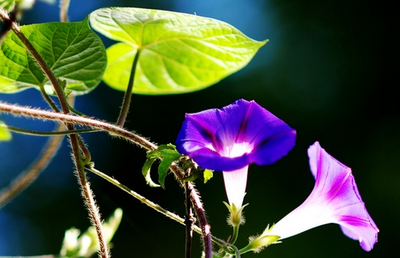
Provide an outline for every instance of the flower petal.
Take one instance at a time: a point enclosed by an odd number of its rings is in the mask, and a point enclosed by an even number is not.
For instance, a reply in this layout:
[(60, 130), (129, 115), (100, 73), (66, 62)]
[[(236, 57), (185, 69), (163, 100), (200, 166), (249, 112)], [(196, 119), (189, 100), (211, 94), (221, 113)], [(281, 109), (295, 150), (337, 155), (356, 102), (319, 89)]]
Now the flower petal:
[(344, 234), (348, 237), (359, 241), (362, 248), (366, 251), (370, 251), (377, 241), (377, 235), (379, 230), (367, 211), (359, 193), (353, 176), (350, 169), (332, 157), (316, 142), (309, 148), (308, 152), (310, 160), (310, 168), (316, 180), (314, 188), (312, 192), (304, 203), (286, 216), (273, 227), (269, 234), (281, 236), (281, 239), (289, 237), (310, 229), (324, 224), (333, 223), (339, 224)]
[(241, 99), (221, 109), (211, 109), (192, 114), (187, 114), (177, 138), (177, 149), (180, 153), (188, 155), (196, 161), (201, 167), (219, 171), (229, 171), (239, 169), (252, 163), (263, 165), (271, 164), (288, 153), (294, 147), (296, 135), (294, 130), (281, 120), (259, 105), (254, 101), (248, 101)]
[(248, 166), (246, 166), (242, 168), (234, 171), (227, 172), (223, 172), (223, 173), (225, 188), (228, 199), (230, 205), (234, 204), (238, 209), (242, 206), (245, 194), (247, 181), (248, 170)]

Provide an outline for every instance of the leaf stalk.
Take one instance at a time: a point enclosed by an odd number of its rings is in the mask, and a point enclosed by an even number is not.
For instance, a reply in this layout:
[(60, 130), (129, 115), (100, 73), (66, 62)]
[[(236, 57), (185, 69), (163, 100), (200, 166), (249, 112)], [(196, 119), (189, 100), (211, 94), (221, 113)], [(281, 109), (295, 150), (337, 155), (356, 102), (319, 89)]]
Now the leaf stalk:
[(138, 49), (134, 58), (132, 66), (128, 85), (124, 95), (123, 101), (119, 116), (116, 124), (121, 127), (123, 127), (125, 123), (129, 109), (132, 97), (135, 75), (138, 62), (141, 51), (142, 50)]

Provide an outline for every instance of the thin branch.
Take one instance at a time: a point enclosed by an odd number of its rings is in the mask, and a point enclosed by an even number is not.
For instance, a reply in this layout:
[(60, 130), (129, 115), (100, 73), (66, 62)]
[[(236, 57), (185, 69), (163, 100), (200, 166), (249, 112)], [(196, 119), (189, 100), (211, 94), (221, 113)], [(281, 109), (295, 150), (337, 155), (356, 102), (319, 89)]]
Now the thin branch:
[[(122, 190), (138, 200), (144, 204), (149, 207), (180, 224), (186, 227), (186, 220), (178, 215), (165, 209), (159, 205), (149, 200), (143, 196), (132, 190), (128, 187), (122, 184), (117, 180), (98, 170), (89, 164), (85, 166), (85, 169), (91, 172), (107, 181)], [(224, 241), (214, 236), (211, 236), (212, 241), (217, 244), (221, 247), (227, 252), (231, 254), (235, 254), (235, 251), (230, 249), (234, 249), (231, 244), (227, 243)], [(201, 228), (196, 225), (193, 225), (193, 231), (199, 234), (203, 234)]]
[(0, 110), (14, 115), (20, 115), (33, 118), (40, 119), (56, 121), (60, 121), (64, 123), (71, 123), (83, 126), (86, 126), (98, 129), (104, 131), (106, 131), (112, 135), (120, 137), (130, 141), (148, 150), (155, 150), (158, 146), (154, 144), (146, 139), (132, 132), (130, 132), (118, 126), (105, 122), (97, 120), (94, 118), (79, 117), (74, 115), (58, 113), (37, 109), (24, 107), (16, 105), (5, 103), (0, 101)]
[[(92, 132), (97, 132), (100, 130), (92, 129), (79, 129), (71, 130), (55, 131), (47, 132), (31, 130), (24, 129), (12, 126), (6, 125), (2, 125), (10, 131), (16, 132), (17, 133), (30, 135), (39, 136), (63, 136), (71, 134), (89, 133)], [(65, 126), (61, 126), (62, 129)]]
[(51, 108), (56, 112), (60, 112), (60, 111), (53, 101), (50, 97), (45, 91), (43, 84), (40, 88), (40, 93), (41, 91), (42, 96)]
[(102, 222), (98, 208), (94, 199), (93, 193), (87, 180), (86, 173), (84, 169), (84, 165), (82, 161), (83, 160), (80, 154), (77, 135), (69, 135), (73, 152), (73, 159), (77, 170), (76, 173), (79, 183), (81, 187), (81, 192), (84, 199), (84, 202), (88, 210), (90, 216), (91, 224), (95, 227), (99, 242), (100, 249), (99, 252), (99, 257), (106, 258), (110, 257), (109, 251), (107, 247), (107, 243), (104, 236), (102, 228)]
[(128, 85), (124, 96), (123, 102), (118, 119), (116, 124), (121, 127), (123, 127), (125, 123), (127, 115), (128, 114), (131, 100), (134, 83), (135, 76), (137, 65), (139, 59), (140, 53), (140, 49), (138, 49), (134, 58), (131, 70), (131, 72)]
[[(155, 150), (158, 146), (154, 144), (142, 137), (117, 126), (90, 118), (79, 117), (71, 115), (57, 113), (12, 105), (0, 102), (0, 110), (16, 115), (20, 115), (48, 120), (54, 120), (88, 126), (102, 130), (107, 131), (112, 135), (118, 136), (126, 139), (148, 150)], [(207, 221), (204, 209), (199, 196), (192, 183), (188, 182), (188, 189), (190, 193), (190, 197), (195, 209), (196, 214), (199, 220), (205, 251), (205, 258), (211, 258), (212, 256), (210, 226)], [(184, 175), (174, 163), (170, 167), (177, 178), (182, 182)]]
[[(163, 208), (159, 205), (149, 200), (143, 196), (132, 190), (115, 179), (100, 171), (93, 167), (93, 166), (88, 165), (84, 167), (93, 173), (109, 182), (122, 190), (135, 198), (140, 201), (144, 204), (158, 212), (175, 221), (182, 225), (185, 225), (185, 220), (179, 216), (174, 213), (167, 210)], [(200, 233), (201, 233), (201, 229), (195, 226), (195, 230)]]
[(207, 221), (204, 208), (199, 196), (192, 183), (191, 182), (187, 182), (187, 186), (190, 193), (190, 197), (194, 207), (195, 207), (195, 211), (199, 222), (202, 233), (202, 236), (204, 247), (205, 258), (212, 258), (212, 247), (211, 232), (211, 228)]
[[(96, 229), (100, 245), (100, 251), (99, 256), (103, 258), (109, 258), (109, 253), (107, 249), (107, 245), (102, 232), (102, 225), (99, 212), (95, 204), (94, 199), (83, 168), (82, 162), (89, 162), (90, 158), (90, 153), (78, 135), (70, 134), (69, 136), (75, 164), (79, 181), (87, 208), (89, 209), (91, 220)], [(69, 108), (69, 104), (62, 88), (54, 74), (30, 42), (20, 30), (16, 23), (12, 22), (6, 13), (0, 11), (0, 19), (7, 22), (11, 21), (11, 30), (13, 31), (25, 46), (26, 48), (32, 55), (47, 77), (53, 86), (60, 103), (63, 113), (66, 114), (70, 113)], [(74, 130), (74, 124), (68, 123), (66, 125), (68, 130)], [(83, 159), (81, 156), (80, 147), (86, 156)]]
[[(56, 137), (52, 137), (47, 143), (39, 157), (26, 171), (20, 174), (17, 178), (12, 181), (8, 187), (0, 191), (0, 207), (4, 206), (12, 199), (29, 186), (38, 176), (43, 169), (47, 167), (50, 162), (59, 148), (61, 144), (63, 138), (61, 135)], [(56, 130), (60, 130), (65, 126), (59, 125)]]

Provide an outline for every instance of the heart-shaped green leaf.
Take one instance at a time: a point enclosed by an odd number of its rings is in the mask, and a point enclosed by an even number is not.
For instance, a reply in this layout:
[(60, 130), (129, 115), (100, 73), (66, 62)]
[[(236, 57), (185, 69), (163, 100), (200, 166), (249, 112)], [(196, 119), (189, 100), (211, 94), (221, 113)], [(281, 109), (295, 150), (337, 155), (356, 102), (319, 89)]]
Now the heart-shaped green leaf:
[(90, 21), (93, 28), (109, 38), (122, 42), (114, 45), (107, 49), (108, 65), (103, 79), (110, 87), (120, 90), (126, 90), (128, 83), (134, 58), (139, 49), (140, 54), (136, 70), (133, 92), (141, 94), (172, 94), (189, 92), (206, 88), (247, 65), (258, 50), (266, 41), (259, 42), (251, 39), (229, 24), (214, 19), (193, 15), (173, 12), (135, 8), (111, 8), (98, 9), (90, 14)]
[[(66, 82), (66, 89), (77, 95), (86, 93), (95, 88), (101, 80), (107, 64), (107, 60), (105, 48), (100, 38), (92, 31), (88, 25), (88, 19), (81, 22), (64, 23), (58, 22), (21, 26), (20, 28), (22, 32), (32, 44), (58, 79), (62, 81)], [(15, 33), (10, 31), (3, 41), (0, 50), (0, 93), (14, 93), (29, 88), (37, 88), (44, 87), (49, 94), (53, 94), (54, 90), (47, 78)]]

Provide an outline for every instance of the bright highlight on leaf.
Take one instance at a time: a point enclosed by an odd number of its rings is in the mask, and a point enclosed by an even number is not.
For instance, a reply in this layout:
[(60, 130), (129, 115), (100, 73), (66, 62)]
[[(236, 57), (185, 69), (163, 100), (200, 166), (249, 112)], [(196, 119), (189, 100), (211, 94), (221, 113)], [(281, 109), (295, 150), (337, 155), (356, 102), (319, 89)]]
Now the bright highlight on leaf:
[[(100, 83), (106, 66), (107, 60), (104, 46), (101, 40), (90, 28), (87, 19), (81, 22), (63, 23), (59, 22), (39, 24), (24, 26), (20, 27), (21, 31), (29, 40), (58, 79), (66, 82), (66, 90), (72, 91), (72, 94), (77, 95), (87, 93)], [(0, 50), (0, 93), (13, 93), (30, 88), (37, 88), (44, 87), (49, 94), (53, 94), (53, 88), (49, 81), (28, 51), (16, 35), (10, 31), (3, 41)]]
[(5, 125), (1, 120), (0, 122), (0, 142), (3, 141), (10, 141), (12, 137), (11, 133), (9, 132), (5, 126)]
[(113, 88), (124, 91), (127, 87), (134, 58), (139, 49), (140, 54), (135, 76), (134, 93), (145, 94), (172, 94), (190, 92), (205, 88), (217, 82), (247, 65), (260, 47), (268, 41), (259, 42), (251, 39), (229, 24), (213, 19), (187, 14), (156, 10), (133, 8), (102, 8), (90, 13), (90, 21), (93, 28), (109, 38), (122, 42), (114, 45), (107, 49), (108, 65), (104, 77), (104, 81)]

